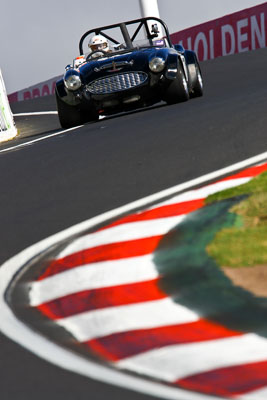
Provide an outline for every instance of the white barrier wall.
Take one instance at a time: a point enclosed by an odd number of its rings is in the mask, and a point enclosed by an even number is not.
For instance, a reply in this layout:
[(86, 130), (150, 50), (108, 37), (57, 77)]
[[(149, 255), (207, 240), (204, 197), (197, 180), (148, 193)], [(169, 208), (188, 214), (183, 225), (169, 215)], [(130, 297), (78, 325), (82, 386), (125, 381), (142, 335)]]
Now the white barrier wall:
[(8, 100), (4, 82), (1, 70), (0, 71), (0, 142), (6, 141), (11, 139), (15, 137), (17, 134), (17, 130), (14, 122), (13, 115), (10, 108)]

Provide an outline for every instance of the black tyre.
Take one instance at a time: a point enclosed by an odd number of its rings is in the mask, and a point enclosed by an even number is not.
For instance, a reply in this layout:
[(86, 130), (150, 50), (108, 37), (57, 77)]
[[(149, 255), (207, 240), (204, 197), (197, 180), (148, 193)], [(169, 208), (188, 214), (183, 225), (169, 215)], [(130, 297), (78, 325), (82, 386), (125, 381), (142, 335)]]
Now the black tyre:
[(199, 66), (197, 62), (195, 65), (196, 73), (196, 80), (194, 85), (192, 89), (192, 92), (190, 96), (192, 98), (200, 97), (203, 96), (203, 81), (201, 71)]
[(83, 118), (81, 109), (76, 106), (71, 106), (65, 103), (59, 96), (56, 91), (56, 98), (58, 113), (59, 120), (62, 127), (62, 128), (67, 129), (73, 127), (78, 126), (83, 124)]
[(189, 100), (189, 92), (187, 83), (184, 72), (182, 67), (179, 62), (177, 73), (176, 79), (175, 79), (171, 82), (164, 95), (164, 99), (167, 103), (168, 104), (173, 104), (186, 101)]
[(99, 115), (95, 109), (90, 109), (89, 111), (86, 107), (85, 109), (82, 109), (82, 111), (83, 123), (94, 122), (98, 121), (99, 119)]

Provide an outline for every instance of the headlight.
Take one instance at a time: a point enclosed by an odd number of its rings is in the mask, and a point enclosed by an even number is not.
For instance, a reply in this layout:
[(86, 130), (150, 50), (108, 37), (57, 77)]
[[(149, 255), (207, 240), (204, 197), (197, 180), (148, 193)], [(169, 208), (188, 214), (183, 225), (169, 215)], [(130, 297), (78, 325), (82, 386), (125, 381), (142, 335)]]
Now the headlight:
[(165, 66), (165, 60), (159, 57), (155, 57), (157, 58), (153, 58), (149, 63), (149, 67), (152, 72), (156, 72), (157, 73), (163, 71), (163, 70)]
[(68, 90), (74, 91), (80, 88), (81, 86), (81, 81), (80, 76), (72, 71), (67, 71), (66, 76), (65, 74), (64, 81), (65, 85)]

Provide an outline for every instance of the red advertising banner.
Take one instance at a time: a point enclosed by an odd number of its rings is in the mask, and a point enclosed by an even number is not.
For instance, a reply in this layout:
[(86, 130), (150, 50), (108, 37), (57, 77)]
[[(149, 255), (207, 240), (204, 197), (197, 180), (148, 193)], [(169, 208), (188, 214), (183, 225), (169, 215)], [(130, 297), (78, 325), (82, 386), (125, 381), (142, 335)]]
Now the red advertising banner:
[(63, 77), (60, 75), (51, 79), (37, 84), (23, 90), (16, 92), (13, 93), (9, 95), (8, 96), (9, 103), (13, 103), (14, 102), (27, 100), (45, 96), (47, 95), (54, 94), (55, 91), (56, 81)]
[(206, 23), (175, 33), (171, 35), (172, 41), (176, 44), (180, 43), (187, 49), (194, 50), (198, 55), (200, 61), (208, 60), (219, 57), (248, 51), (266, 47), (267, 8), (267, 2), (258, 6), (240, 11)]

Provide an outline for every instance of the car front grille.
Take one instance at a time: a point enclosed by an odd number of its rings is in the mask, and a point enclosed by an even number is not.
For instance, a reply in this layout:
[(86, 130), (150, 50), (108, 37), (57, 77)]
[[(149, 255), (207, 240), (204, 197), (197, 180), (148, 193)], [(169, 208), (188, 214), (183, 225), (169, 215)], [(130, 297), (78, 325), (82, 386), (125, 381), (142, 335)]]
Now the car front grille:
[(148, 76), (145, 72), (128, 72), (110, 76), (96, 80), (89, 84), (87, 88), (91, 94), (108, 94), (122, 91), (133, 88), (142, 84), (147, 80)]

